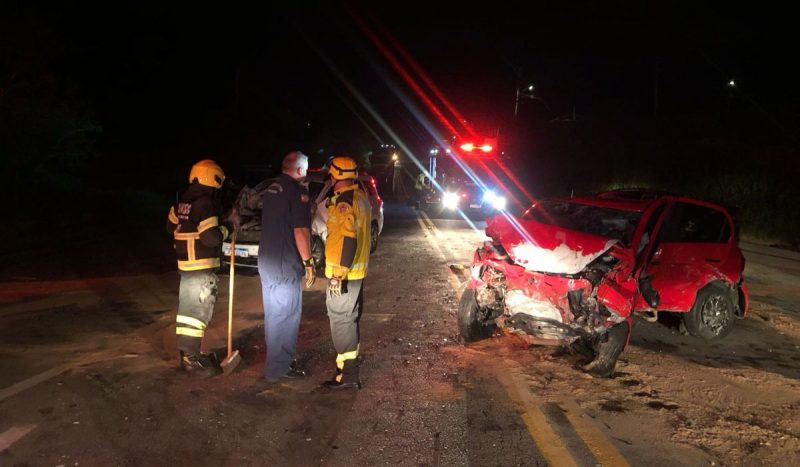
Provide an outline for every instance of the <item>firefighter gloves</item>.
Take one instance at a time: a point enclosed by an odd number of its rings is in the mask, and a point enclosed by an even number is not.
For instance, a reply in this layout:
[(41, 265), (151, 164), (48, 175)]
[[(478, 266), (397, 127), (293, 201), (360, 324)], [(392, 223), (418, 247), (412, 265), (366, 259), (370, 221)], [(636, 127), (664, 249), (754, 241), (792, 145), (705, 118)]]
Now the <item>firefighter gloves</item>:
[(342, 294), (342, 287), (343, 279), (335, 276), (330, 279), (328, 288), (328, 292), (331, 297), (340, 297)]
[(312, 257), (304, 261), (303, 262), (305, 270), (305, 287), (310, 288), (314, 283), (316, 279), (316, 264), (313, 257)]

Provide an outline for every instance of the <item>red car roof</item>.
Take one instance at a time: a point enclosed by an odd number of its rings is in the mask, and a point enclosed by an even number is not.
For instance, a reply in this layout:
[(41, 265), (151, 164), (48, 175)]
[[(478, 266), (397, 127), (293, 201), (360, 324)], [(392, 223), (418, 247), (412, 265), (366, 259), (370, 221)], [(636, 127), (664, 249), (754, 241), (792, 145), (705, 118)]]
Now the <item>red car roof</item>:
[(569, 199), (568, 201), (583, 204), (627, 211), (644, 212), (655, 200), (653, 199), (641, 200), (621, 199), (601, 197), (597, 195), (591, 196), (583, 196)]

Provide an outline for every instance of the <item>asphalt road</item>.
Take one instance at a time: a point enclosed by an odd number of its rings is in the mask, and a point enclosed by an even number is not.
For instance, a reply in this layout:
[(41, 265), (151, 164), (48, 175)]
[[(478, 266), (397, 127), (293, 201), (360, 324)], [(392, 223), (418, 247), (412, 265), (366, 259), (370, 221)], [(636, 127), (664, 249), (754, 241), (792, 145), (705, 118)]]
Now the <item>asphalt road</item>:
[[(457, 335), (455, 312), (466, 264), (483, 236), (481, 222), (434, 218), (402, 206), (387, 206), (385, 227), (365, 287), (365, 309), (362, 321), (362, 391), (329, 394), (317, 386), (332, 375), (335, 360), (323, 303), (324, 280), (306, 292), (297, 357), (310, 374), (305, 380), (269, 385), (260, 376), (265, 359), (259, 277), (237, 275), (235, 285), (236, 345), (246, 362), (235, 374), (197, 381), (175, 371), (174, 312), (177, 305), (177, 273), (150, 268), (147, 261), (137, 262), (130, 275), (83, 274), (79, 277), (15, 280), (0, 283), (0, 465), (559, 465), (702, 465), (758, 462), (777, 465), (798, 452), (800, 427), (791, 420), (800, 418), (798, 345), (797, 274), (797, 260), (778, 251), (753, 245), (747, 271), (756, 300), (755, 316), (738, 323), (731, 343), (712, 348), (660, 323), (636, 323), (633, 341), (621, 360), (617, 378), (597, 381), (580, 372), (581, 357), (547, 347), (530, 347), (508, 335), (464, 346)], [(224, 354), (228, 276), (223, 276), (216, 314), (206, 336), (205, 348)], [(729, 386), (758, 384), (771, 395), (752, 401)], [(723, 420), (724, 408), (732, 405), (732, 415)]]

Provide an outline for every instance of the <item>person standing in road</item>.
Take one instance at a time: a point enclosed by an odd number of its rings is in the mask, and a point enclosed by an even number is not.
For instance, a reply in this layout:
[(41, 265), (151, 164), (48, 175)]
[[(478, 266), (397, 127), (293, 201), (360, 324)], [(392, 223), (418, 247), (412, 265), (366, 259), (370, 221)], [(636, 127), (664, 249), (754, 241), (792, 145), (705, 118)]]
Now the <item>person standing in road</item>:
[(325, 249), (326, 267), (325, 272), (329, 282), (326, 294), (326, 304), (334, 347), (337, 353), (335, 377), (322, 385), (330, 389), (345, 388), (361, 389), (358, 360), (360, 336), (359, 322), (363, 307), (363, 283), (367, 273), (370, 250), (371, 206), (366, 195), (356, 182), (358, 168), (354, 160), (348, 157), (335, 157), (330, 164), (329, 173), (334, 181), (334, 193), (328, 203), (327, 239)]
[(424, 193), (426, 188), (426, 184), (427, 178), (424, 172), (420, 173), (416, 179), (415, 186), (415, 192), (413, 202), (413, 207), (419, 208), (421, 203), (424, 198)]
[(219, 372), (212, 355), (201, 354), (201, 345), (205, 330), (213, 314), (217, 296), (217, 278), (216, 271), (220, 266), (221, 243), (228, 237), (230, 228), (220, 224), (221, 204), (216, 196), (226, 176), (220, 166), (212, 160), (203, 160), (196, 163), (191, 169), (189, 177), (190, 184), (177, 203), (169, 209), (166, 230), (173, 235), (178, 268), (180, 273), (179, 304), (176, 320), (177, 346), (180, 352), (180, 368), (193, 375), (210, 376)]
[(294, 358), (302, 308), (302, 280), (305, 276), (305, 286), (309, 289), (315, 280), (316, 268), (312, 257), (310, 236), (311, 216), (308, 191), (301, 183), (307, 177), (308, 159), (301, 151), (287, 153), (282, 162), (282, 174), (267, 187), (262, 196), (262, 226), (258, 260), (258, 268), (261, 280), (264, 312), (264, 323), (267, 354), (264, 375), (268, 382), (275, 382), (283, 378), (301, 378), (306, 375), (296, 364)]

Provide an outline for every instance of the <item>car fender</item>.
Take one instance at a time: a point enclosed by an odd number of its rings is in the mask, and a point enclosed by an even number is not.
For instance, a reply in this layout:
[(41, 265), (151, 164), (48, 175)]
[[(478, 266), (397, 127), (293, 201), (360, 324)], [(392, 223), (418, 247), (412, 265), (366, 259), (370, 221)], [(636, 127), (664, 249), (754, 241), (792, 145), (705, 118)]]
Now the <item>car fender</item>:
[[(736, 286), (725, 274), (712, 268), (699, 268), (688, 265), (675, 265), (675, 268), (664, 269), (653, 275), (653, 287), (659, 292), (664, 308), (659, 307), (660, 311), (689, 312), (693, 307), (700, 290), (712, 283), (720, 283), (724, 285), (734, 294)], [(664, 283), (681, 283), (681, 287), (665, 287)], [(738, 302), (738, 297), (733, 295), (734, 302)]]
[(747, 314), (749, 310), (749, 292), (746, 283), (742, 280), (738, 285), (737, 290), (738, 302), (740, 313), (739, 317), (744, 318)]
[(636, 281), (632, 278), (619, 283), (604, 277), (597, 288), (596, 293), (598, 301), (604, 305), (609, 310), (621, 317), (626, 317), (630, 316), (633, 306), (633, 302), (636, 291)]

